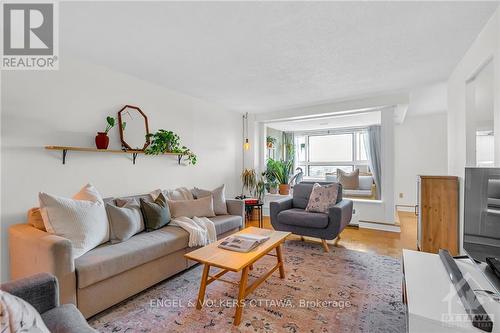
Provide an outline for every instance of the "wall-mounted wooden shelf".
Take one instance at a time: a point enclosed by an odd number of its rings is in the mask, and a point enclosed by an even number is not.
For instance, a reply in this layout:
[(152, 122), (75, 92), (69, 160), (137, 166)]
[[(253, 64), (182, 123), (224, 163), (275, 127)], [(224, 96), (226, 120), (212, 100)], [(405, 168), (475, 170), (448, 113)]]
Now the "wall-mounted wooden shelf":
[[(145, 154), (144, 150), (131, 150), (101, 149), (85, 147), (63, 146), (45, 146), (45, 149), (50, 150), (62, 151), (62, 163), (65, 164), (68, 151), (87, 152), (98, 153), (108, 153), (127, 154), (131, 154), (133, 163), (134, 164), (136, 163), (136, 159), (138, 154)], [(178, 160), (178, 164), (180, 164), (182, 159), (184, 155), (176, 153), (165, 153), (161, 155), (167, 155), (176, 156)]]

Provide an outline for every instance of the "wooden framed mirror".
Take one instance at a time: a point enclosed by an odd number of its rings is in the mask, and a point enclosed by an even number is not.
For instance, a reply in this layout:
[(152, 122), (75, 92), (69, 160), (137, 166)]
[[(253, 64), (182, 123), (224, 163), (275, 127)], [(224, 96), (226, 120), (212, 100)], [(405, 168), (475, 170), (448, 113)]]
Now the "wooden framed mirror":
[(125, 105), (118, 113), (120, 137), (123, 148), (133, 150), (144, 150), (150, 143), (150, 139), (146, 137), (149, 133), (148, 120), (146, 116), (139, 107), (129, 105)]

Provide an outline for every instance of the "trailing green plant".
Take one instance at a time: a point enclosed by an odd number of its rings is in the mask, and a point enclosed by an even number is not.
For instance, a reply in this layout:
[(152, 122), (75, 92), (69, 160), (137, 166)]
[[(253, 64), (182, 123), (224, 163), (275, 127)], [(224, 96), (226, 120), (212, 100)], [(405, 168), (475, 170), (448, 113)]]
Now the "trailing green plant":
[(256, 183), (256, 174), (254, 169), (244, 169), (241, 175), (242, 185), (242, 194), (243, 196), (244, 192), (246, 188), (251, 194), (255, 189)]
[(150, 140), (150, 145), (146, 148), (145, 153), (151, 155), (157, 155), (167, 153), (175, 153), (181, 155), (185, 157), (189, 164), (195, 165), (197, 162), (197, 156), (190, 149), (185, 146), (180, 146), (180, 138), (177, 134), (172, 131), (168, 131), (163, 129), (159, 129), (156, 133), (147, 134), (146, 138)]

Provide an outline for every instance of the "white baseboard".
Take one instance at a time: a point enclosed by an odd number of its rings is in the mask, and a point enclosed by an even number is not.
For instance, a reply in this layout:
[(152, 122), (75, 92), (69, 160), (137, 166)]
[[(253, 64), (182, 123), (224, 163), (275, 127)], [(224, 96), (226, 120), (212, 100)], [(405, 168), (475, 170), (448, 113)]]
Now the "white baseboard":
[(359, 228), (371, 229), (376, 230), (392, 232), (400, 233), (400, 226), (392, 224), (379, 223), (375, 222), (363, 221), (359, 221)]
[(397, 211), (410, 212), (415, 212), (415, 207), (398, 206), (397, 207)]

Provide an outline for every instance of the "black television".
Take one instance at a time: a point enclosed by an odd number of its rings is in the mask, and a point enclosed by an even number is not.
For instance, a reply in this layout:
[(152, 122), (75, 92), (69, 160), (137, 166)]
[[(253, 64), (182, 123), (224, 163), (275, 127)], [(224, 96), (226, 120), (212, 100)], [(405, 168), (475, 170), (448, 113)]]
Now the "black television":
[(471, 258), (481, 262), (486, 262), (486, 258), (491, 257), (500, 259), (500, 168), (489, 168), (467, 167), (465, 171), (464, 195), (465, 193), (464, 205), (463, 248)]

